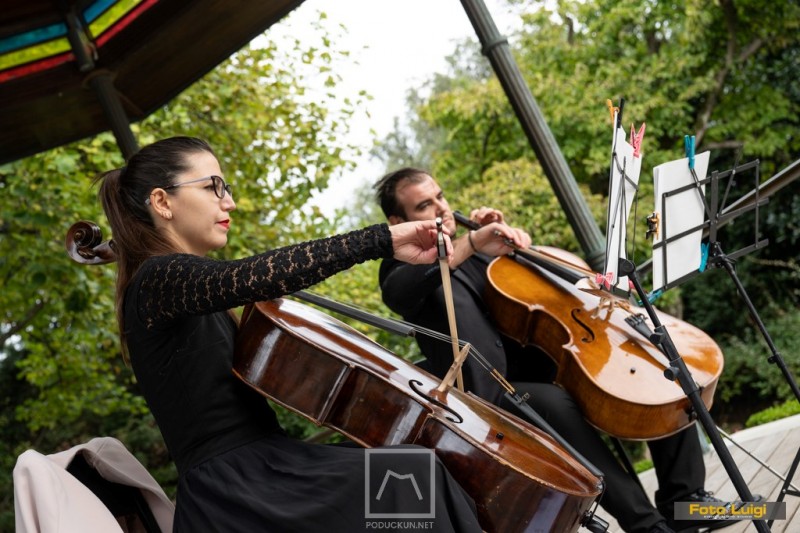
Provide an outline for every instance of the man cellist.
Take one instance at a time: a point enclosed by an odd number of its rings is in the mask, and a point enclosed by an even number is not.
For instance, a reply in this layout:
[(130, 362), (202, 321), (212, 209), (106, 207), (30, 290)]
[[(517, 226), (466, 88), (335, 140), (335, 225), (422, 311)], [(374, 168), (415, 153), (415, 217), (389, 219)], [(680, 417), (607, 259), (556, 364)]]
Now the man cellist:
[[(599, 504), (615, 518), (625, 531), (655, 533), (699, 528), (716, 529), (730, 525), (734, 521), (675, 521), (673, 508), (675, 502), (700, 502), (725, 504), (704, 490), (705, 471), (699, 439), (693, 427), (665, 438), (648, 442), (659, 483), (655, 507), (639, 484), (622, 467), (595, 429), (587, 423), (573, 398), (563, 389), (526, 370), (524, 381), (511, 381), (518, 392), (529, 395), (528, 402), (566, 441), (604, 473), (607, 489)], [(481, 227), (453, 240), (454, 258), (450, 265), (452, 292), (459, 337), (473, 346), (506, 378), (509, 368), (508, 347), (490, 317), (482, 297), (486, 283), (487, 257), (495, 257), (511, 253), (508, 241), (520, 248), (527, 248), (532, 241), (526, 231), (507, 225), (500, 210), (483, 207), (472, 212), (469, 217)], [(380, 269), (380, 284), (384, 303), (407, 321), (429, 329), (449, 334), (439, 265), (413, 265), (392, 259), (384, 259)], [(390, 225), (399, 223), (440, 217), (453, 236), (456, 230), (455, 219), (441, 188), (426, 170), (403, 168), (386, 175), (375, 184), (376, 196)], [(501, 388), (480, 365), (468, 358), (463, 367), (465, 388), (499, 406), (519, 414), (515, 407), (503, 397)], [(431, 372), (442, 377), (452, 363), (453, 355), (449, 344), (420, 336), (418, 342)]]

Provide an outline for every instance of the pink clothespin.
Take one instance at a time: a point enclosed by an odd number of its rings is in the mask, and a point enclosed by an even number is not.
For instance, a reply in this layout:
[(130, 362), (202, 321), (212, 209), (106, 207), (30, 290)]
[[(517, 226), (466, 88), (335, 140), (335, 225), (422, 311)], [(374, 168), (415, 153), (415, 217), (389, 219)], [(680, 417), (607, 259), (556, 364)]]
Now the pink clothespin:
[(612, 283), (614, 279), (614, 272), (608, 272), (604, 275), (600, 273), (596, 273), (595, 280), (598, 285), (603, 286), (607, 289), (610, 289)]
[(646, 124), (642, 122), (641, 128), (637, 134), (633, 123), (631, 127), (630, 138), (630, 143), (634, 150), (633, 157), (640, 157), (642, 140), (645, 132), (645, 128)]

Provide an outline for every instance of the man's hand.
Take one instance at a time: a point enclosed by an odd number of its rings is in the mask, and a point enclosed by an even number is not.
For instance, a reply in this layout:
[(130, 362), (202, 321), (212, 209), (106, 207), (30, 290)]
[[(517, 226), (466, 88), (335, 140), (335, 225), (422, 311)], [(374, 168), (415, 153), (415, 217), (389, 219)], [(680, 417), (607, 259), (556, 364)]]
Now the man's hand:
[(531, 244), (531, 239), (527, 232), (518, 228), (513, 228), (503, 223), (494, 222), (483, 226), (477, 230), (471, 231), (471, 238), (472, 244), (478, 252), (492, 256), (496, 256), (505, 255), (512, 252), (515, 248), (527, 249)]
[(470, 212), (470, 220), (477, 223), (481, 226), (484, 226), (495, 222), (500, 223), (504, 223), (504, 217), (501, 211), (496, 209), (483, 206), (479, 209), (475, 209)]
[[(480, 228), (471, 232), (471, 248), (481, 253), (492, 256), (506, 255), (516, 248), (528, 248), (531, 243), (531, 238), (525, 231), (519, 228), (512, 228), (505, 223), (503, 213), (496, 209), (484, 206), (470, 211), (470, 220), (479, 224)], [(513, 246), (508, 245), (513, 243)]]

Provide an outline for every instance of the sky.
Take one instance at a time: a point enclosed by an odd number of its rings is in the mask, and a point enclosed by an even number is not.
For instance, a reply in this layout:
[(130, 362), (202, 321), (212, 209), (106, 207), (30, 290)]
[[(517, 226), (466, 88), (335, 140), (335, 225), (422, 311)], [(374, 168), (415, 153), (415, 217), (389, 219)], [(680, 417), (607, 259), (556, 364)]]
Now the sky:
[[(350, 61), (334, 67), (344, 80), (337, 90), (343, 96), (354, 96), (363, 89), (374, 98), (366, 106), (371, 117), (352, 122), (349, 142), (359, 145), (367, 155), (376, 137), (369, 130), (374, 130), (380, 140), (392, 131), (395, 116), (401, 119), (405, 114), (405, 96), (408, 89), (419, 86), (434, 73), (446, 71), (445, 58), (454, 51), (458, 42), (468, 38), (477, 43), (478, 39), (460, 1), (454, 0), (305, 0), (287, 20), (272, 27), (269, 32), (287, 32), (300, 39), (314, 39), (310, 22), (316, 20), (320, 11), (327, 13), (330, 28), (342, 24), (349, 30), (334, 44), (335, 48), (350, 51), (358, 63)], [(329, 216), (335, 208), (345, 206), (354, 189), (377, 180), (385, 170), (381, 162), (364, 155), (356, 159), (356, 169), (333, 181), (326, 192), (317, 197), (317, 205)], [(506, 35), (520, 20), (500, 0), (483, 0), (500, 32)]]

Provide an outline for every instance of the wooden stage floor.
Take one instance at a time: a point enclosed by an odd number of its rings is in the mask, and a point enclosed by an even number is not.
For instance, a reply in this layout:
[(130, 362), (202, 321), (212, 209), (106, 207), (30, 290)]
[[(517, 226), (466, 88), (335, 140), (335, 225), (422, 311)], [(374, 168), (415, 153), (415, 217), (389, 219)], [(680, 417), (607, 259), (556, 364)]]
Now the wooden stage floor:
[[(773, 502), (777, 501), (784, 482), (778, 475), (785, 477), (800, 447), (800, 414), (774, 422), (733, 433), (730, 437), (767, 466), (761, 464), (724, 437), (723, 441), (727, 444), (736, 465), (751, 492), (765, 496), (766, 501)], [(740, 499), (715, 449), (709, 445), (709, 449), (704, 454), (706, 469), (706, 490), (713, 492), (715, 496), (725, 501), (730, 501)], [(786, 503), (786, 520), (776, 520), (772, 525), (771, 532), (792, 533), (800, 532), (800, 496), (786, 495), (783, 499)], [(655, 473), (652, 469), (639, 474), (641, 481), (652, 501), (657, 485)], [(754, 533), (758, 531), (752, 521), (743, 521), (718, 531), (726, 533)], [(623, 531), (612, 517), (599, 508), (598, 515), (610, 522), (608, 533), (619, 533)], [(800, 473), (796, 472), (791, 483), (800, 490)]]

